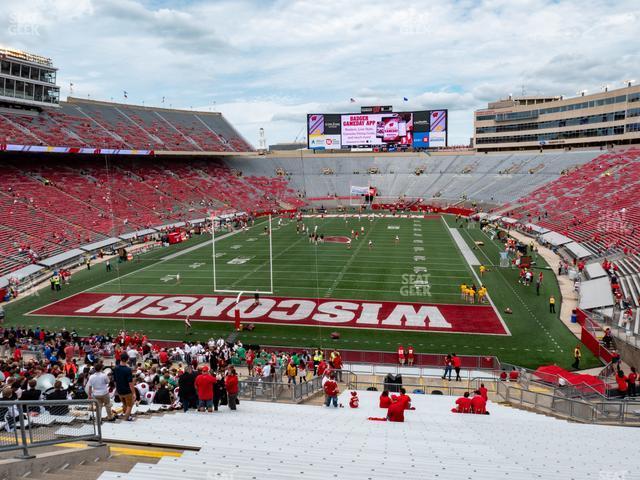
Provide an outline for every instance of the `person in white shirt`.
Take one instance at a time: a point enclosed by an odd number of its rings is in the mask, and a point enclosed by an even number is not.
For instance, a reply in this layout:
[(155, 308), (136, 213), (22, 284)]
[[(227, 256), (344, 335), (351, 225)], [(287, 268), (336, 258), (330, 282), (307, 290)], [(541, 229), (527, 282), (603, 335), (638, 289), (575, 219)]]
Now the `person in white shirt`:
[(95, 371), (90, 377), (87, 382), (86, 387), (87, 394), (89, 399), (94, 399), (97, 401), (99, 412), (104, 407), (107, 413), (107, 421), (112, 422), (116, 419), (111, 409), (111, 401), (109, 393), (109, 385), (110, 381), (108, 376), (102, 371), (103, 367), (101, 363), (99, 363), (94, 367)]
[(127, 352), (127, 354), (129, 358), (129, 366), (132, 368), (136, 366), (138, 353), (136, 349), (132, 348), (130, 348)]

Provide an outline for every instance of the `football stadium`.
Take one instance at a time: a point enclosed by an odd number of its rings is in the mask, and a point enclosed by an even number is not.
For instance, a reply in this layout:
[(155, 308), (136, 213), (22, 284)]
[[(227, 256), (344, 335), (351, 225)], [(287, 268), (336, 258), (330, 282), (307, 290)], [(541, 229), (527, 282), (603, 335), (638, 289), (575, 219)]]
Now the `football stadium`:
[[(598, 71), (603, 87), (571, 94), (566, 90), (593, 78), (571, 42), (544, 68), (526, 74), (536, 93), (498, 79), (464, 92), (462, 76), (423, 94), (419, 87), (382, 85), (361, 77), (362, 89), (342, 101), (343, 88), (291, 86), (291, 95), (305, 95), (295, 109), (274, 95), (253, 105), (233, 96), (269, 95), (267, 74), (277, 68), (299, 74), (273, 45), (291, 48), (289, 40), (265, 40), (262, 52), (274, 55), (262, 78), (232, 76), (243, 69), (255, 26), (229, 37), (229, 53), (220, 45), (197, 55), (203, 66), (237, 54), (233, 68), (217, 63), (221, 106), (195, 107), (210, 95), (198, 88), (200, 71), (178, 92), (166, 78), (152, 78), (160, 60), (168, 69), (185, 67), (195, 36), (210, 44), (219, 41), (204, 19), (252, 3), (114, 1), (78, 5), (63, 25), (76, 25), (78, 32), (60, 34), (83, 39), (94, 25), (96, 48), (104, 70), (51, 40), (56, 27), (39, 16), (45, 4), (33, 2), (34, 15), (10, 1), (9, 29), (0, 39), (0, 478), (183, 479), (387, 479), (397, 475), (435, 479), (625, 479), (640, 478), (636, 444), (640, 415), (640, 201), (640, 84)], [(572, 32), (585, 42), (594, 42), (598, 30), (614, 23), (621, 57), (635, 36), (626, 19), (640, 14), (635, 4), (608, 8), (595, 0), (588, 16), (594, 30)], [(166, 31), (159, 46), (135, 44), (111, 57), (106, 45), (125, 34), (100, 28), (132, 14)], [(432, 19), (473, 22), (450, 11), (440, 18), (428, 6), (402, 15), (400, 35), (452, 34)], [(289, 28), (306, 1), (260, 7), (265, 36)], [(580, 11), (577, 1), (540, 2), (554, 20)], [(492, 12), (494, 30), (508, 34), (521, 11)], [(352, 64), (326, 66), (327, 81), (352, 80)], [(638, 74), (637, 52), (628, 51), (630, 61), (610, 69), (627, 78)], [(121, 88), (114, 78), (145, 82), (146, 97)], [(123, 59), (135, 54), (151, 71), (127, 70)], [(360, 77), (380, 66), (363, 62), (356, 67)], [(543, 50), (544, 41), (534, 37), (520, 44)], [(244, 121), (252, 113), (267, 110), (266, 121)], [(602, 455), (604, 445), (623, 445), (613, 456)], [(491, 2), (458, 6), (476, 13)], [(434, 86), (434, 72), (415, 73)], [(314, 45), (301, 31), (292, 36)], [(375, 4), (370, 19), (385, 10)], [(389, 64), (407, 73), (412, 66)]]

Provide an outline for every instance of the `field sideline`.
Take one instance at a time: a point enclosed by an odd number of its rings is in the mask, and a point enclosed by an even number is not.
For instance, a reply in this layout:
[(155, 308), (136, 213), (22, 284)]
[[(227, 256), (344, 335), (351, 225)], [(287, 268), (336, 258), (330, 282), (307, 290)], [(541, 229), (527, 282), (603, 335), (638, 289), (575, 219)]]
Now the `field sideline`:
[[(296, 234), (295, 223), (285, 220), (279, 228), (274, 218), (273, 245), (274, 298), (282, 299), (314, 299), (317, 303), (356, 300), (381, 305), (403, 303), (435, 305), (439, 308), (468, 308), (459, 291), (460, 283), (478, 282), (447, 228), (456, 226), (454, 217), (417, 219), (383, 218), (377, 220), (333, 218), (306, 218), (303, 223), (327, 237), (351, 237), (351, 231), (364, 227), (364, 232), (349, 250), (345, 243), (326, 242), (318, 246), (309, 243), (307, 234)], [(496, 355), (503, 361), (532, 367), (550, 363), (569, 366), (576, 339), (554, 315), (548, 313), (548, 296), (561, 297), (552, 271), (546, 272), (542, 296), (536, 297), (534, 287), (523, 287), (517, 283), (517, 270), (492, 268), (500, 248), (479, 230), (458, 229), (471, 248), (474, 240), (482, 240), (486, 246), (473, 251), (480, 261), (491, 268), (483, 279), (498, 313), (510, 306), (513, 315), (502, 315), (506, 327), (501, 335), (470, 333), (444, 333), (440, 331), (403, 331), (366, 328), (342, 328), (338, 325), (306, 325), (258, 324), (254, 332), (242, 332), (241, 339), (246, 343), (303, 346), (333, 346), (328, 333), (338, 331), (342, 334), (337, 346), (348, 349), (393, 351), (400, 344), (413, 344), (417, 352), (436, 353), (455, 351), (461, 354)], [(119, 265), (118, 271), (107, 274), (101, 266), (74, 274), (71, 285), (61, 292), (65, 297), (82, 292), (89, 294), (201, 296), (213, 294), (213, 267), (210, 237), (198, 237), (170, 250), (163, 249), (141, 256), (139, 261)], [(268, 290), (270, 282), (268, 238), (264, 233), (264, 223), (257, 222), (255, 228), (217, 240), (216, 277), (218, 289), (241, 290)], [(99, 330), (144, 330), (152, 338), (180, 340), (184, 333), (182, 321), (130, 318), (125, 317), (91, 319), (66, 316), (30, 316), (26, 314), (62, 298), (48, 289), (7, 306), (8, 322), (13, 324), (76, 328), (83, 334)], [(194, 321), (193, 339), (202, 339), (227, 334), (233, 329), (229, 323)], [(587, 353), (582, 357), (585, 368), (597, 365), (598, 361)], [(483, 311), (491, 307), (470, 307), (472, 313)], [(263, 296), (264, 303), (275, 302)], [(471, 324), (478, 319), (466, 317)]]

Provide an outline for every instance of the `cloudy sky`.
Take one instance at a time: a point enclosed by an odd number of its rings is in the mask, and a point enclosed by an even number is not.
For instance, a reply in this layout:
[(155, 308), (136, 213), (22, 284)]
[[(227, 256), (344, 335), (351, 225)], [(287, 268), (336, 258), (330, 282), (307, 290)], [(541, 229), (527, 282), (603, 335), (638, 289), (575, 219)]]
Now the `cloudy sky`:
[(387, 104), (406, 110), (449, 108), (450, 144), (466, 144), (472, 133), (472, 111), (510, 93), (575, 95), (579, 90), (598, 92), (603, 84), (619, 87), (624, 79), (640, 79), (640, 0), (460, 0), (456, 1), (330, 0), (0, 0), (0, 44), (51, 57), (60, 70), (58, 80), (64, 98), (69, 94), (69, 82), (74, 82), (74, 96), (123, 101), (123, 89), (129, 93), (128, 102), (160, 106), (163, 95), (172, 107), (221, 111), (251, 143), (257, 144), (258, 129), (264, 126), (268, 143), (284, 142), (305, 137), (305, 113), (358, 111), (360, 105)]

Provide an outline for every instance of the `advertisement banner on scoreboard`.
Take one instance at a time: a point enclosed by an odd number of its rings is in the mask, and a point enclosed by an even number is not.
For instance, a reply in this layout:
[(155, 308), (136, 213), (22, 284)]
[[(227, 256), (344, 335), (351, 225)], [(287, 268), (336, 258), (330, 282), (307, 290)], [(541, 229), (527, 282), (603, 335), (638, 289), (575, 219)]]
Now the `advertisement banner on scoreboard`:
[(430, 131), (433, 132), (445, 132), (447, 129), (447, 112), (444, 110), (437, 110), (431, 112)]
[(411, 145), (413, 132), (413, 115), (409, 112), (402, 113), (372, 114), (350, 114), (341, 116), (341, 125), (342, 129), (341, 133), (343, 146), (360, 146), (393, 144), (398, 145)]
[(433, 131), (429, 133), (429, 148), (439, 148), (446, 147), (446, 131)]
[(413, 112), (414, 138), (415, 143), (415, 132), (430, 132), (430, 123), (431, 111), (419, 111), (417, 112)]
[(413, 141), (413, 146), (419, 148), (428, 148), (429, 146), (429, 133), (431, 132), (426, 131), (424, 132), (414, 132)]
[(308, 135), (308, 147), (311, 149), (324, 149), (328, 150), (341, 148), (341, 135), (331, 135), (321, 134), (319, 135)]
[(448, 110), (429, 110), (410, 112), (392, 112), (333, 114), (307, 114), (307, 130), (308, 148), (318, 150), (358, 149), (360, 151), (365, 148), (374, 150), (393, 151), (403, 150), (407, 147), (424, 148), (441, 148), (447, 146)]
[(341, 149), (341, 126), (340, 122), (341, 118), (339, 114), (312, 114), (308, 116), (308, 148), (313, 149)]

